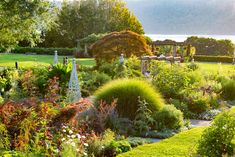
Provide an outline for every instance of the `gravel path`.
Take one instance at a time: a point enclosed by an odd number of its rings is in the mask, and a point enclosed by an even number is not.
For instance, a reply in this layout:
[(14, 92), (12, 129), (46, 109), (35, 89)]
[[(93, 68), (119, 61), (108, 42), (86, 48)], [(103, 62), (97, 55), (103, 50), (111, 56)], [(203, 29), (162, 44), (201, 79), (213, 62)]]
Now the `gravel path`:
[(211, 121), (201, 120), (196, 120), (192, 119), (190, 120), (191, 122), (192, 127), (196, 127), (209, 126), (211, 125)]

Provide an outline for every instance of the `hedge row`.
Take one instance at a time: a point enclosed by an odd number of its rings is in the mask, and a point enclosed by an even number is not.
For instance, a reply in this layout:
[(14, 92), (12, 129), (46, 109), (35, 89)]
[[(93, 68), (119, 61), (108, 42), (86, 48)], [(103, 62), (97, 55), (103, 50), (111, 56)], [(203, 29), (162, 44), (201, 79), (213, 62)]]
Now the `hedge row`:
[(233, 63), (233, 58), (228, 56), (213, 56), (199, 55), (195, 55), (194, 58), (195, 61), (208, 62), (216, 62), (229, 63)]
[(70, 56), (75, 54), (73, 53), (76, 52), (76, 48), (39, 48), (23, 47), (19, 47), (12, 50), (12, 53), (23, 54), (32, 54), (49, 55), (54, 55), (55, 51), (57, 51), (58, 55), (66, 56)]

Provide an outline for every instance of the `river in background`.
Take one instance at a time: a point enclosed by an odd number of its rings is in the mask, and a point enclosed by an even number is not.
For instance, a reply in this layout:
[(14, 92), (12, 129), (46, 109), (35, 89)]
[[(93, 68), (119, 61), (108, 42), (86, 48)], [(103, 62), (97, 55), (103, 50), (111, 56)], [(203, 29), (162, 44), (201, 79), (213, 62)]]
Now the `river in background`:
[(178, 42), (182, 42), (186, 40), (188, 37), (193, 36), (203, 37), (208, 38), (221, 39), (228, 39), (232, 41), (234, 44), (235, 42), (235, 35), (171, 35), (155, 34), (146, 34), (146, 36), (150, 37), (153, 41), (160, 40), (162, 41), (168, 39), (173, 40)]

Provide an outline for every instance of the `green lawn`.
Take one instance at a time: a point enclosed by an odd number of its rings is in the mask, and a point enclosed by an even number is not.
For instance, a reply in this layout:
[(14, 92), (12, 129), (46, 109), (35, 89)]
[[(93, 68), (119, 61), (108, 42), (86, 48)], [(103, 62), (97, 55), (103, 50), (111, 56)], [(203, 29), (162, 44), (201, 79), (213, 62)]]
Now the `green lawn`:
[(197, 142), (200, 138), (205, 128), (206, 127), (201, 127), (199, 128), (195, 128), (188, 131), (185, 131), (178, 134), (168, 139), (162, 141), (158, 143), (150, 144), (139, 146), (131, 151), (123, 154), (121, 154), (117, 157), (187, 157), (196, 152)]
[[(15, 61), (18, 61), (20, 67), (29, 67), (42, 65), (44, 66), (48, 66), (48, 65), (53, 63), (53, 60), (54, 56), (44, 55), (33, 55), (13, 54), (0, 54), (0, 67), (14, 67), (15, 65)], [(221, 66), (216, 63), (199, 63), (200, 69), (203, 73), (216, 73), (219, 71), (220, 71), (224, 74), (230, 74), (235, 73), (235, 66), (230, 64), (222, 64)], [(82, 65), (91, 66), (95, 65), (95, 60), (91, 58), (80, 58), (82, 59), (77, 59), (77, 62)], [(62, 58), (64, 57), (59, 56), (59, 61), (62, 62)]]
[[(15, 65), (15, 63), (17, 60), (20, 67), (24, 67), (41, 66), (47, 66), (53, 63), (54, 56), (44, 55), (32, 55), (14, 54), (0, 54), (0, 67), (14, 67)], [(94, 59), (88, 58), (80, 58), (82, 59), (77, 59), (77, 61), (79, 64), (87, 66), (91, 66), (95, 65), (95, 63)], [(63, 57), (59, 56), (59, 62), (63, 63), (62, 62)], [(68, 59), (71, 61), (71, 58)]]
[(226, 75), (229, 74), (235, 74), (235, 65), (229, 64), (223, 64), (219, 65), (218, 63), (198, 63), (200, 68), (199, 70), (201, 70), (203, 74), (204, 73), (218, 73)]

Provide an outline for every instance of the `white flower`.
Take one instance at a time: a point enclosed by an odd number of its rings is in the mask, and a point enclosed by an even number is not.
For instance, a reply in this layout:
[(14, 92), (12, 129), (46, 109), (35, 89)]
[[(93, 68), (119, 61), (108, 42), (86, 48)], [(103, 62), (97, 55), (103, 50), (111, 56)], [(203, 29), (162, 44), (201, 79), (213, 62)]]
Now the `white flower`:
[(65, 141), (65, 138), (62, 138), (61, 141)]
[(69, 134), (72, 134), (74, 132), (71, 130), (69, 130)]
[(85, 136), (81, 136), (81, 138), (85, 139), (86, 137)]
[(69, 138), (72, 136), (68, 135), (66, 136)]
[(86, 152), (82, 153), (86, 156), (87, 156), (87, 153)]
[(61, 131), (66, 132), (66, 130), (64, 129)]
[(74, 147), (75, 147), (75, 143), (73, 142), (70, 144)]
[(57, 149), (53, 150), (57, 153), (59, 153), (59, 149)]
[(75, 138), (77, 136), (75, 135), (71, 135), (72, 138)]
[(88, 144), (89, 143), (84, 143), (84, 147), (85, 145), (87, 148)]
[(82, 138), (81, 137), (81, 135), (79, 134), (77, 134), (78, 139)]

